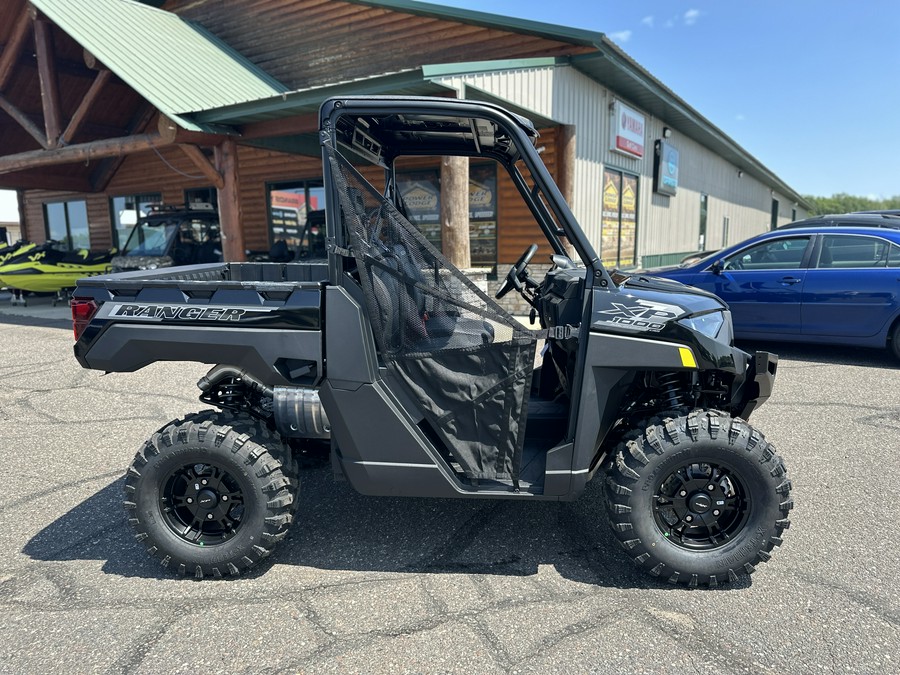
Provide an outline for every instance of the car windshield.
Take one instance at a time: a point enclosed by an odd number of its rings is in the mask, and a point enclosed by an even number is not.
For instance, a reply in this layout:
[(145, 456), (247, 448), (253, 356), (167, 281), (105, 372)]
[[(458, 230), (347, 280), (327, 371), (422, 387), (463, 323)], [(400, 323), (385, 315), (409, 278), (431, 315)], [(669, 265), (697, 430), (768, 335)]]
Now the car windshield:
[(130, 256), (165, 256), (169, 245), (179, 230), (179, 221), (154, 219), (141, 221), (135, 226), (123, 248), (123, 255)]

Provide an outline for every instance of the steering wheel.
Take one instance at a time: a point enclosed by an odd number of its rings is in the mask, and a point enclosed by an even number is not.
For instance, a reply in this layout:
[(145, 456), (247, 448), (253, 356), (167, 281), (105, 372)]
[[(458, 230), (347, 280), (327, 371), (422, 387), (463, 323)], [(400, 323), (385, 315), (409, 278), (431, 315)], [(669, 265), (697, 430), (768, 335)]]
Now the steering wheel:
[(496, 293), (495, 298), (500, 299), (510, 292), (514, 288), (520, 292), (523, 290), (525, 280), (527, 276), (527, 266), (539, 248), (536, 244), (531, 244), (520, 257), (518, 261), (511, 267), (503, 283)]

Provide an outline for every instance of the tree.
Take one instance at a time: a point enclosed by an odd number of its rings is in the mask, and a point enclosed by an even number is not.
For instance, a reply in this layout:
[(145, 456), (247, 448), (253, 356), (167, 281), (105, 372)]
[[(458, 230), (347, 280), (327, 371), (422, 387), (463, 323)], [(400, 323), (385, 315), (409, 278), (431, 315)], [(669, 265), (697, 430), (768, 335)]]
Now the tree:
[(804, 199), (812, 205), (809, 215), (819, 215), (869, 210), (900, 209), (900, 194), (886, 199), (877, 200), (866, 197), (850, 195), (846, 193), (838, 193), (828, 197), (820, 197), (809, 195), (804, 195)]

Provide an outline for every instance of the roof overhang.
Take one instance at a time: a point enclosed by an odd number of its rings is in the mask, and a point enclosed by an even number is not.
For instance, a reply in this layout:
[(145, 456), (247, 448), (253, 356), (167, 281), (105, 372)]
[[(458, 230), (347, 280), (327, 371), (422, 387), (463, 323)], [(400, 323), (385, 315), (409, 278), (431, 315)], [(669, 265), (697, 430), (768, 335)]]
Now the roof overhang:
[(484, 12), (422, 2), (415, 0), (345, 0), (352, 3), (445, 20), (451, 20), (489, 28), (504, 30), (587, 47), (599, 47), (604, 34), (598, 32), (522, 19)]
[[(288, 88), (200, 26), (185, 20), (175, 14), (144, 4), (119, 0), (29, 0), (37, 9), (158, 110), (188, 131), (219, 133), (223, 130), (191, 122), (186, 113), (281, 94)], [(226, 80), (229, 86), (220, 86)]]
[[(473, 72), (472, 66), (487, 67), (490, 62), (474, 64), (427, 65), (417, 68), (291, 92), (265, 99), (195, 113), (190, 116), (190, 121), (199, 125), (229, 128), (239, 135), (246, 131), (250, 132), (243, 142), (260, 147), (297, 154), (316, 155), (319, 149), (317, 136), (319, 107), (326, 99), (343, 96), (389, 95), (396, 96), (434, 96), (455, 97), (461, 93), (467, 98), (495, 104), (528, 119), (537, 127), (558, 126), (558, 122), (471, 85), (466, 85), (463, 92), (458, 92), (441, 80), (453, 74)], [(286, 118), (305, 118), (303, 122), (286, 128), (286, 133), (278, 133), (275, 123)], [(525, 59), (529, 64), (519, 63), (519, 67), (535, 67), (537, 60), (543, 65), (554, 64), (556, 59)], [(272, 129), (274, 133), (261, 136), (257, 130), (261, 127)], [(505, 68), (509, 68), (512, 62), (504, 62)]]
[(387, 94), (416, 96), (447, 95), (452, 90), (425, 77), (422, 67), (406, 70), (289, 92), (252, 101), (192, 113), (188, 118), (194, 123), (202, 125), (221, 125), (234, 127), (313, 113), (317, 113), (322, 101), (332, 97), (346, 95), (370, 95)]
[(603, 48), (597, 53), (573, 56), (566, 59), (574, 68), (611, 90), (615, 94), (662, 121), (710, 150), (746, 173), (769, 185), (807, 209), (812, 207), (806, 200), (736, 142), (655, 78), (609, 40), (604, 38)]

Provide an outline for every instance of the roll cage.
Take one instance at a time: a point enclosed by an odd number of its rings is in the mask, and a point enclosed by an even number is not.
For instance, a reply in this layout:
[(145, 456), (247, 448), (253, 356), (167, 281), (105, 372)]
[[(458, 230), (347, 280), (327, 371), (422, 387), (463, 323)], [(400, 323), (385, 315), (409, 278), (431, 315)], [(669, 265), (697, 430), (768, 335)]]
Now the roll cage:
[[(588, 281), (613, 290), (614, 284), (571, 212), (535, 149), (538, 134), (531, 122), (490, 103), (436, 98), (402, 98), (360, 97), (327, 100), (320, 109), (321, 142), (382, 167), (385, 172), (385, 195), (402, 212), (403, 206), (395, 182), (394, 163), (398, 157), (451, 155), (494, 159), (505, 168), (553, 250), (558, 255), (569, 256), (561, 236), (569, 241), (583, 264), (589, 269)], [(346, 246), (345, 233), (333, 224), (341, 222), (337, 198), (329, 202), (329, 237), (336, 246)], [(530, 185), (525, 172), (529, 173), (534, 184)], [(326, 174), (326, 183), (333, 186), (333, 182)]]

